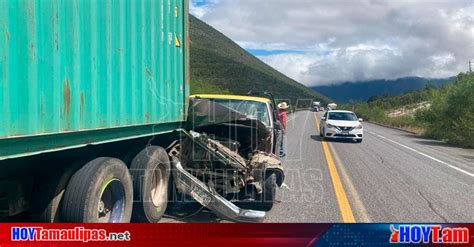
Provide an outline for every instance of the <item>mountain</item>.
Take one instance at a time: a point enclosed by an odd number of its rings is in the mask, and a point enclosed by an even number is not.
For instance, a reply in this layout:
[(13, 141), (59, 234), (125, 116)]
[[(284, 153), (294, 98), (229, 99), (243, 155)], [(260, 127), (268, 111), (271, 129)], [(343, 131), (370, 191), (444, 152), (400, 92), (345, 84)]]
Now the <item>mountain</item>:
[(330, 101), (328, 98), (303, 85), (279, 72), (252, 55), (221, 33), (207, 24), (191, 15), (190, 16), (190, 52), (191, 94), (204, 93), (213, 93), (246, 94), (251, 90), (257, 92), (261, 92), (268, 91), (272, 92), (277, 99), (291, 99), (294, 103), (296, 99), (308, 99), (319, 100), (326, 103)]
[(340, 103), (347, 103), (361, 101), (367, 101), (372, 96), (395, 96), (406, 92), (423, 89), (427, 86), (431, 86), (438, 87), (451, 81), (454, 80), (454, 77), (441, 79), (430, 79), (418, 77), (407, 77), (394, 80), (377, 80), (353, 82), (346, 82), (341, 84), (313, 87), (314, 90), (323, 94), (331, 98)]

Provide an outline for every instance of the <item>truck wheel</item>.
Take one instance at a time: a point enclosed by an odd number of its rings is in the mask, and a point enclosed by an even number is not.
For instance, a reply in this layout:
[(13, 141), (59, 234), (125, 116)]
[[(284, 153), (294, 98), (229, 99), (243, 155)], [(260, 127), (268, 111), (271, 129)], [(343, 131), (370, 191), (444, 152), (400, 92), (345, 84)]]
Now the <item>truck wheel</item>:
[(64, 221), (69, 222), (104, 223), (123, 223), (130, 222), (132, 210), (133, 197), (131, 176), (128, 169), (122, 161), (114, 158), (97, 158), (84, 166), (75, 173), (71, 178), (64, 194), (62, 209), (62, 217)]
[(143, 150), (133, 159), (131, 167), (131, 173), (133, 181), (135, 203), (134, 204), (132, 217), (133, 221), (155, 223), (159, 221), (163, 215), (166, 209), (168, 200), (168, 186), (170, 174), (170, 161), (167, 153), (162, 147), (150, 146)]
[(276, 182), (276, 174), (274, 173), (270, 173), (272, 174), (268, 174), (263, 184), (262, 189), (262, 193), (257, 195), (256, 199), (257, 205), (256, 204), (256, 209), (264, 211), (270, 211), (272, 208), (275, 200), (276, 194), (277, 183)]

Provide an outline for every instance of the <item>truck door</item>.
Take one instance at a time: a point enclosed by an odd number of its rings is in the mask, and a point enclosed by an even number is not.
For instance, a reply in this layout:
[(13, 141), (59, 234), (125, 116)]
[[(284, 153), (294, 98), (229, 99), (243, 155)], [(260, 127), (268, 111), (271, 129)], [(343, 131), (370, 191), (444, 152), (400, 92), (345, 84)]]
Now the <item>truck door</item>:
[(279, 117), (275, 114), (276, 112), (274, 109), (273, 105), (270, 103), (268, 103), (268, 107), (272, 126), (272, 152), (275, 154), (279, 154), (282, 138), (281, 138), (283, 133), (282, 126)]

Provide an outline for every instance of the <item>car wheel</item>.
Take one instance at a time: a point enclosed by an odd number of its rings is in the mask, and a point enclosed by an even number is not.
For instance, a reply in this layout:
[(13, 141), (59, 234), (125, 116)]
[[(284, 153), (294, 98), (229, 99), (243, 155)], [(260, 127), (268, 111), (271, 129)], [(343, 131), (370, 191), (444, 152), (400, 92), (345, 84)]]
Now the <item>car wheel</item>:
[(257, 195), (256, 200), (258, 204), (257, 207), (258, 210), (266, 211), (270, 211), (272, 208), (275, 200), (276, 194), (277, 183), (276, 182), (276, 174), (274, 173), (270, 173), (272, 174), (268, 174), (266, 178), (262, 187), (262, 193)]
[(322, 140), (327, 140), (325, 129), (323, 127), (322, 136)]
[(170, 163), (168, 155), (163, 148), (155, 146), (150, 146), (139, 153), (133, 160), (130, 170), (133, 181), (134, 193), (134, 202), (132, 218), (137, 222), (146, 222), (155, 223), (159, 221), (163, 215), (166, 209), (168, 200), (168, 189), (170, 173)]
[(131, 176), (125, 164), (120, 160), (113, 158), (107, 158), (98, 158), (88, 163), (76, 172), (71, 178), (65, 191), (62, 206), (62, 219), (67, 222), (102, 223), (125, 223), (130, 222), (132, 212), (133, 200), (133, 192)]

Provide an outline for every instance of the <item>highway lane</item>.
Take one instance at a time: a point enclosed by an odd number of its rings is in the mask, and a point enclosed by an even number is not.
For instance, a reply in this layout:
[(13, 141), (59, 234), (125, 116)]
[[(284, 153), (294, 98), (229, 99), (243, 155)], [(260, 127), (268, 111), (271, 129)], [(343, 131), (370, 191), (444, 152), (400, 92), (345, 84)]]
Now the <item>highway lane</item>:
[(272, 210), (267, 214), (266, 222), (332, 222), (339, 221), (340, 217), (338, 206), (325, 157), (312, 113), (308, 112), (296, 112), (289, 119), (286, 136), (286, 149), (287, 155), (284, 159), (284, 165), (286, 177), (285, 184), (281, 189), (277, 191), (277, 202)]
[[(295, 113), (289, 124), (287, 135), (287, 145), (288, 155), (284, 163), (288, 173), (286, 182), (287, 186), (278, 191), (278, 202), (272, 211), (268, 213), (267, 222), (349, 222), (341, 216), (346, 211), (351, 211), (355, 222), (472, 222), (474, 218), (474, 150), (450, 147), (441, 142), (421, 138), (409, 133), (368, 123), (363, 123), (365, 130), (364, 142), (360, 144), (349, 141), (327, 141), (323, 144), (316, 124), (322, 115), (307, 111)], [(344, 206), (334, 185), (334, 176), (329, 172), (327, 156), (324, 152), (323, 145), (327, 145), (350, 209), (340, 210)]]

